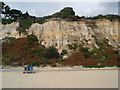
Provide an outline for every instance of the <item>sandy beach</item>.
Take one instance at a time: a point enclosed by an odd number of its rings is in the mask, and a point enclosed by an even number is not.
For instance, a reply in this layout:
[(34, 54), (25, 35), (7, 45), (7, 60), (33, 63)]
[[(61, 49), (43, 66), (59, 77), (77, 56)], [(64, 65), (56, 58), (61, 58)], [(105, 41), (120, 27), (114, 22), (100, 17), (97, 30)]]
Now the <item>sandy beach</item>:
[(32, 74), (23, 74), (22, 71), (17, 71), (11, 70), (13, 71), (3, 71), (2, 74), (2, 87), (5, 88), (118, 88), (118, 70), (90, 70), (72, 71), (36, 71), (36, 73)]

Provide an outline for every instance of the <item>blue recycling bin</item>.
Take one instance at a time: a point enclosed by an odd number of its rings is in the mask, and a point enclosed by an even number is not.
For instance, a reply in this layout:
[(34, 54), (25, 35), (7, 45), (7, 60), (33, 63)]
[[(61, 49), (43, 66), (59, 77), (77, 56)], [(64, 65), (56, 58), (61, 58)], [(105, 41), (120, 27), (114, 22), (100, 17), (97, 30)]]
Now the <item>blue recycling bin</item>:
[(28, 71), (32, 71), (33, 70), (33, 66), (31, 65), (26, 66), (28, 67)]

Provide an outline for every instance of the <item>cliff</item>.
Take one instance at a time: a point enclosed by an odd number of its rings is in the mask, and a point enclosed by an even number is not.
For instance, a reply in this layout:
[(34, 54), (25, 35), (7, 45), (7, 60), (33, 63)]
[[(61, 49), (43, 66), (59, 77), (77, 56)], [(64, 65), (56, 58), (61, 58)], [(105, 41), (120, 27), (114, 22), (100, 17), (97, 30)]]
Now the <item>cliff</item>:
[(94, 47), (95, 47), (99, 48), (96, 42), (96, 40), (100, 40), (107, 39), (109, 42), (109, 44), (115, 47), (119, 46), (118, 45), (118, 27), (120, 27), (120, 26), (118, 26), (119, 21), (117, 20), (112, 20), (112, 21), (105, 19), (95, 20), (91, 20), (73, 21), (68, 21), (60, 19), (61, 20), (50, 20), (44, 23), (45, 24), (40, 24), (36, 23), (32, 24), (30, 28), (28, 29), (26, 29), (27, 34), (22, 34), (20, 35), (19, 31), (17, 31), (18, 26), (19, 28), (19, 24), (20, 23), (16, 22), (10, 24), (4, 25), (0, 24), (0, 26), (2, 29), (0, 32), (0, 39), (7, 37), (14, 37), (16, 38), (25, 37), (28, 35), (33, 33), (34, 34), (38, 37), (40, 43), (48, 47), (52, 45), (59, 49), (60, 51), (65, 48), (68, 49), (68, 44), (79, 43), (79, 44), (83, 44), (91, 49)]

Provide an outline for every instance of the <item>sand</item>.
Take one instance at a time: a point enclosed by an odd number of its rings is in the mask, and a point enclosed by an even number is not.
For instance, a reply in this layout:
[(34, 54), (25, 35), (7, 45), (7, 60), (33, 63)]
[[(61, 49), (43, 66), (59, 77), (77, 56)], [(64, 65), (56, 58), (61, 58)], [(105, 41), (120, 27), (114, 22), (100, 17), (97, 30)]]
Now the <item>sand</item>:
[(2, 74), (2, 87), (5, 88), (118, 88), (118, 70), (83, 70), (81, 71), (38, 71), (34, 74), (23, 74), (22, 71), (3, 71)]

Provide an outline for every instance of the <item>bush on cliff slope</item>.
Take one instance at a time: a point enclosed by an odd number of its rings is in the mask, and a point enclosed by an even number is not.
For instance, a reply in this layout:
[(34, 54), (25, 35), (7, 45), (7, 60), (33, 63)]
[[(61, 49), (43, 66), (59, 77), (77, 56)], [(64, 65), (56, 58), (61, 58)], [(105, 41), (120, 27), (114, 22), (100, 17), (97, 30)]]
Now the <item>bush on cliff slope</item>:
[(55, 58), (59, 58), (60, 57), (58, 51), (55, 47), (51, 46), (52, 47), (47, 48), (44, 54), (44, 57), (50, 59)]
[(54, 13), (54, 14), (47, 16), (43, 17), (47, 19), (54, 18), (63, 18), (61, 19), (70, 18), (71, 17), (72, 19), (75, 15), (75, 11), (74, 13), (73, 8), (69, 7), (66, 7), (59, 12)]
[[(51, 64), (55, 62), (50, 61), (50, 59), (55, 58), (59, 58), (59, 55), (57, 51), (54, 47), (46, 48), (42, 45), (38, 43), (37, 44), (37, 40), (35, 36), (33, 36), (31, 34), (30, 38), (32, 36), (32, 37), (32, 41), (36, 43), (28, 43), (30, 42), (26, 39), (28, 38), (23, 38), (15, 39), (9, 42), (3, 42), (2, 45), (2, 52), (3, 56), (2, 63), (6, 65), (14, 65), (12, 64), (17, 63), (19, 65), (27, 64), (38, 65), (36, 66), (43, 64)], [(34, 39), (33, 37), (35, 37), (35, 41)]]
[(28, 35), (27, 38), (27, 39), (30, 44), (33, 43), (38, 43), (38, 39), (35, 35), (31, 34), (32, 35)]
[(89, 19), (94, 19), (92, 20), (99, 19), (107, 19), (111, 20), (114, 19), (120, 19), (120, 15), (109, 14), (105, 15), (99, 14), (99, 15), (91, 17), (86, 18)]
[(38, 43), (29, 43), (29, 41), (25, 38), (21, 38), (17, 39), (13, 39), (12, 41), (8, 42), (3, 42), (2, 46), (3, 62), (4, 64), (9, 65), (13, 65), (14, 63), (18, 63), (18, 65), (28, 64), (39, 65), (37, 66), (46, 64), (53, 65), (53, 67), (55, 63), (59, 63), (63, 65), (72, 65), (70, 66), (79, 65), (98, 65), (98, 63), (103, 66), (115, 66), (113, 65), (119, 66), (120, 64), (120, 56), (118, 52), (118, 50), (114, 50), (114, 48), (110, 46), (105, 46), (99, 49), (95, 48), (91, 51), (90, 52), (87, 48), (80, 46), (79, 47), (78, 51), (69, 56), (68, 59), (61, 59), (61, 58), (56, 48), (52, 47), (46, 48)]
[(2, 19), (2, 24), (5, 24), (3, 25), (8, 24), (12, 24), (10, 23), (17, 21), (14, 19)]

